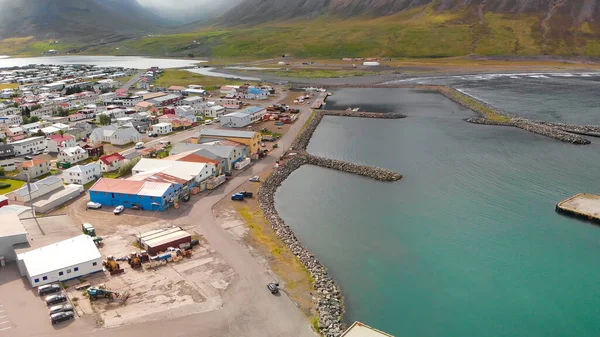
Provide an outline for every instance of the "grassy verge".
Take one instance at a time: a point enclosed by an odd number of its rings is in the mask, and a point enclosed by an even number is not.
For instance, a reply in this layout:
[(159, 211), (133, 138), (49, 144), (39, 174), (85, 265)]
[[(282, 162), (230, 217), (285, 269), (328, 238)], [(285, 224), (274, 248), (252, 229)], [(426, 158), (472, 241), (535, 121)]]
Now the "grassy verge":
[(162, 87), (168, 87), (174, 85), (183, 86), (187, 86), (191, 84), (203, 85), (208, 91), (219, 86), (228, 85), (239, 85), (244, 83), (229, 79), (207, 76), (193, 73), (185, 70), (171, 69), (166, 69), (163, 74), (152, 84)]
[(114, 171), (112, 172), (104, 172), (102, 177), (109, 178), (115, 179), (120, 177), (121, 176), (119, 172), (120, 171)]
[(0, 188), (0, 194), (6, 194), (11, 192), (22, 187), (25, 183), (25, 182), (17, 180), (9, 179), (0, 179), (0, 183), (3, 183), (10, 184), (10, 187), (2, 188)]
[(269, 257), (269, 263), (271, 268), (285, 283), (285, 290), (298, 304), (307, 317), (312, 317), (315, 315), (312, 303), (312, 297), (310, 294), (313, 290), (313, 280), (307, 270), (283, 242), (277, 237), (264, 217), (255, 202), (251, 200), (252, 206), (235, 206), (236, 210), (247, 224), (249, 228), (249, 239), (262, 255)]

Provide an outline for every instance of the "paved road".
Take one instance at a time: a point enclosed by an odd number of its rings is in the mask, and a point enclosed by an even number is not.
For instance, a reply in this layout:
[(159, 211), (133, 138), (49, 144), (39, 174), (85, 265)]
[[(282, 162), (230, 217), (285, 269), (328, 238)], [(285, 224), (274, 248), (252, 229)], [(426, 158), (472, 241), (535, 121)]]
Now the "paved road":
[[(188, 216), (190, 224), (196, 224), (197, 232), (203, 235), (236, 273), (237, 277), (224, 294), (223, 309), (204, 313), (176, 318), (167, 322), (159, 321), (129, 325), (119, 328), (87, 332), (85, 336), (104, 337), (127, 337), (141, 335), (148, 337), (156, 336), (249, 337), (317, 337), (308, 321), (288, 296), (284, 292), (279, 296), (272, 296), (266, 288), (266, 284), (274, 280), (274, 276), (269, 273), (268, 268), (252, 257), (246, 248), (220, 226), (214, 216), (212, 207), (224, 197), (228, 197), (252, 176), (270, 169), (278, 158), (288, 149), (312, 112), (308, 107), (301, 107), (302, 111), (298, 119), (278, 142), (279, 146), (266, 158), (256, 163), (250, 168), (234, 178), (216, 192), (204, 197), (192, 207)], [(72, 323), (70, 328), (56, 330), (51, 336), (72, 336), (75, 330), (82, 332), (87, 331), (88, 323), (85, 317)], [(169, 137), (169, 139), (184, 139), (197, 130), (191, 130)]]
[(127, 90), (136, 83), (137, 83), (142, 75), (146, 73), (146, 70), (139, 70), (131, 79), (122, 86), (121, 85), (121, 89), (127, 89)]

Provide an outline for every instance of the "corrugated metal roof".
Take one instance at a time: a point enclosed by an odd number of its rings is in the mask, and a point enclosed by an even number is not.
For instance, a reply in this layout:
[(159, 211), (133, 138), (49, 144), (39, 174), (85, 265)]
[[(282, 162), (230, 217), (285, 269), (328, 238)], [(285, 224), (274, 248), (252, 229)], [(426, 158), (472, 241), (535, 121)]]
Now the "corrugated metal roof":
[(165, 194), (171, 186), (172, 184), (168, 183), (156, 182), (146, 182), (148, 181), (144, 182), (142, 188), (138, 191), (138, 195), (157, 197), (161, 197), (165, 195)]
[(141, 189), (145, 182), (138, 181), (117, 179), (105, 178), (100, 178), (90, 189), (90, 191), (102, 192), (117, 193), (136, 194)]
[(240, 131), (236, 130), (216, 129), (203, 129), (194, 135), (195, 138), (206, 137), (221, 137), (242, 138), (252, 138), (256, 133), (252, 131)]
[(23, 260), (30, 277), (33, 277), (45, 274), (72, 266), (102, 258), (101, 255), (91, 237), (87, 235), (82, 235), (72, 238), (17, 255), (18, 260)]
[[(190, 238), (191, 240), (191, 235), (188, 233), (184, 231), (179, 231), (171, 233), (149, 240), (145, 240), (144, 244), (150, 247), (157, 247), (168, 243), (186, 238)], [(177, 248), (179, 247), (175, 247), (173, 248)]]

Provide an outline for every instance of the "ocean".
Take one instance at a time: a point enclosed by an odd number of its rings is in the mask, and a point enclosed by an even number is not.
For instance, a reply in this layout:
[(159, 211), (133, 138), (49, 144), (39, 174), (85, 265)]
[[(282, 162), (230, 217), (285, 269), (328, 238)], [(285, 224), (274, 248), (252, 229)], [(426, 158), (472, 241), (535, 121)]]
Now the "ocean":
[[(596, 291), (600, 277), (600, 227), (557, 214), (554, 210), (556, 203), (578, 192), (600, 193), (597, 164), (600, 160), (600, 138), (585, 146), (575, 146), (513, 128), (468, 124), (461, 119), (475, 115), (439, 94), (410, 89), (338, 89), (328, 101), (328, 108), (361, 107), (364, 111), (401, 112), (409, 116), (400, 120), (381, 120), (337, 117), (324, 117), (307, 150), (314, 154), (393, 169), (405, 175), (400, 182), (388, 183), (312, 166), (304, 166), (292, 174), (276, 194), (276, 208), (301, 240), (329, 269), (342, 288), (347, 309), (345, 322), (358, 320), (399, 337), (444, 336), (599, 336), (600, 292)], [(561, 116), (561, 120), (593, 120), (586, 114), (588, 101), (596, 101), (596, 97), (587, 97), (585, 102), (570, 97), (571, 89), (540, 90), (542, 95), (507, 96), (514, 86), (494, 88), (489, 79), (482, 87), (457, 78), (455, 85), (479, 94), (479, 98), (503, 104), (501, 108), (511, 112), (512, 100), (526, 102), (518, 108), (549, 119)], [(562, 104), (550, 104), (546, 100), (551, 96)], [(569, 113), (560, 110), (570, 106)]]

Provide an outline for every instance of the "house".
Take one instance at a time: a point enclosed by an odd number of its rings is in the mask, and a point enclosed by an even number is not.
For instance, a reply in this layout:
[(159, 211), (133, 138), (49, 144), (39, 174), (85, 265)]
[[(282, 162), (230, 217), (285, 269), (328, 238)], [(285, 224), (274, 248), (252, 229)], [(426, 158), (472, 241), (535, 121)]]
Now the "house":
[(22, 124), (23, 120), (22, 116), (20, 115), (6, 115), (8, 116), (4, 116), (0, 117), (0, 124), (13, 125), (18, 125)]
[(114, 92), (111, 92), (107, 93), (101, 94), (100, 93), (99, 98), (102, 103), (106, 102), (110, 102), (116, 99), (116, 93)]
[(70, 134), (78, 140), (85, 138), (87, 138), (88, 134), (85, 129), (72, 127), (68, 129), (69, 134)]
[(119, 170), (126, 162), (126, 160), (121, 154), (117, 153), (112, 153), (114, 154), (100, 156), (99, 160), (100, 162), (100, 167), (102, 172), (110, 172)]
[(119, 127), (112, 125), (101, 127), (93, 130), (90, 136), (90, 140), (94, 143), (110, 143), (114, 145), (123, 145), (131, 143), (136, 143), (141, 141), (141, 135), (136, 129), (129, 127)]
[(195, 107), (187, 105), (182, 105), (184, 106), (179, 106), (175, 107), (175, 113), (178, 117), (195, 116), (201, 113), (201, 110), (197, 107)]
[(166, 89), (168, 93), (177, 94), (181, 94), (186, 88), (182, 86), (179, 86), (173, 85)]
[(228, 109), (241, 109), (243, 105), (242, 101), (236, 98), (215, 98), (217, 99), (212, 99), (210, 100), (216, 104), (216, 105), (220, 105)]
[(68, 118), (69, 122), (74, 122), (86, 119), (88, 117), (84, 114), (80, 113), (76, 113), (76, 114), (69, 115)]
[(14, 148), (15, 154), (18, 156), (29, 154), (42, 153), (46, 148), (46, 139), (42, 135), (38, 137), (33, 137), (17, 141), (10, 143)]
[(59, 162), (63, 162), (73, 164), (85, 160), (89, 158), (88, 152), (79, 146), (72, 147), (62, 148), (58, 154), (57, 159)]
[(53, 134), (46, 139), (48, 152), (52, 153), (56, 153), (60, 152), (60, 150), (64, 148), (73, 147), (77, 145), (75, 137), (69, 134), (62, 134), (64, 135), (57, 134)]
[(256, 122), (261, 121), (266, 113), (266, 109), (262, 107), (250, 107), (240, 111), (227, 114), (221, 117), (221, 125), (227, 127), (238, 127), (236, 128), (245, 127)]
[(81, 147), (88, 152), (88, 156), (93, 158), (97, 158), (103, 155), (104, 153), (104, 149), (103, 144), (99, 143), (100, 144), (86, 144)]
[(16, 167), (14, 157), (15, 157), (14, 148), (12, 145), (5, 145), (0, 143), (0, 168), (1, 168), (6, 172), (12, 171), (16, 170)]
[(49, 117), (53, 116), (54, 112), (56, 108), (54, 105), (48, 105), (50, 106), (45, 106), (35, 110), (31, 111), (30, 114), (31, 117), (36, 117), (41, 118), (46, 116)]
[(154, 107), (154, 104), (150, 102), (147, 102), (143, 101), (138, 103), (135, 105), (136, 110), (143, 112), (147, 111)]
[(17, 255), (17, 265), (22, 276), (26, 277), (32, 287), (36, 287), (47, 284), (63, 281), (80, 277), (90, 274), (102, 271), (102, 257), (92, 237), (84, 234)]
[(195, 144), (203, 143), (217, 139), (224, 139), (247, 145), (251, 154), (256, 154), (260, 149), (260, 145), (262, 136), (259, 132), (235, 130), (215, 129), (202, 129), (191, 137), (191, 142)]
[(179, 105), (184, 105), (194, 107), (202, 107), (206, 104), (205, 101), (204, 97), (198, 96), (190, 96), (192, 97), (187, 97), (183, 99), (179, 102)]
[(193, 150), (186, 152), (176, 155), (171, 155), (164, 160), (172, 160), (176, 161), (187, 162), (204, 163), (214, 165), (216, 169), (217, 175), (222, 174), (223, 170), (221, 158), (218, 159), (213, 156), (212, 155), (213, 159), (203, 156), (197, 153)]
[(56, 190), (63, 188), (63, 184), (60, 178), (52, 175), (45, 178), (35, 182), (30, 183), (29, 185), (31, 189), (31, 199), (29, 198), (30, 192), (26, 184), (19, 189), (13, 191), (6, 195), (11, 200), (23, 202), (27, 202), (35, 199), (50, 193)]
[(138, 206), (144, 210), (163, 211), (168, 208), (177, 195), (173, 184), (160, 182), (151, 182), (130, 180), (101, 178), (90, 189), (90, 200), (101, 204), (105, 206), (116, 206), (121, 205), (127, 208), (131, 208), (133, 204)]
[(100, 112), (96, 114), (96, 121), (98, 124), (101, 120), (100, 121), (101, 116), (108, 116), (111, 120), (123, 117), (125, 117), (126, 113), (126, 109), (113, 109), (101, 112)]
[(68, 169), (63, 171), (62, 177), (63, 181), (67, 184), (75, 184), (84, 185), (88, 183), (96, 180), (102, 177), (100, 166), (99, 162), (95, 162), (82, 165), (74, 166)]
[(245, 99), (264, 100), (268, 99), (269, 95), (268, 91), (262, 89), (257, 87), (250, 87), (246, 90), (248, 91), (243, 95)]
[(226, 111), (224, 107), (219, 105), (210, 105), (204, 109), (203, 113), (206, 117), (213, 118), (219, 118), (224, 115)]
[(165, 135), (170, 133), (174, 130), (171, 123), (158, 123), (151, 126), (152, 132), (155, 134), (161, 135)]
[(181, 97), (178, 95), (169, 94), (162, 96), (158, 97), (148, 100), (147, 101), (154, 104), (154, 105), (158, 107), (160, 106), (164, 106), (176, 104), (180, 99)]
[(237, 92), (237, 88), (233, 86), (221, 86), (219, 90), (220, 94), (225, 95), (233, 94), (234, 96)]
[(142, 96), (128, 96), (130, 97), (121, 98), (121, 100), (123, 104), (123, 106), (133, 107), (137, 105), (135, 104), (141, 103), (143, 100)]

